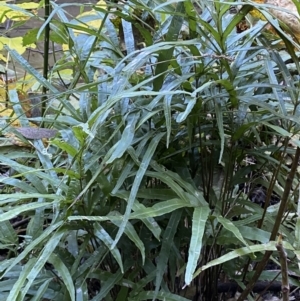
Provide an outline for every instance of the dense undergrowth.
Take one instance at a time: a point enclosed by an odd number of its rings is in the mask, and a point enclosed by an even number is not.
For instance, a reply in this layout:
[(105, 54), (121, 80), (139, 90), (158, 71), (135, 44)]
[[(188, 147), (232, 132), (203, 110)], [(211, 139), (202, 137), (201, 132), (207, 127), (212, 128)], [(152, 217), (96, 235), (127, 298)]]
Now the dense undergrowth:
[[(31, 30), (24, 38), (24, 44), (29, 45), (45, 38), (44, 29), (50, 24), (50, 41), (60, 45), (64, 51), (47, 72), (47, 80), (21, 57), (19, 49), (6, 44), (2, 50), (9, 54), (8, 67), (13, 70), (12, 62), (20, 64), (27, 74), (26, 78), (20, 78), (16, 88), (29, 87), (36, 93), (44, 91), (41, 101), (45, 104), (42, 117), (26, 117), (16, 89), (10, 87), (7, 99), (15, 114), (12, 118), (1, 118), (2, 133), (14, 132), (27, 146), (1, 145), (0, 150), (1, 174), (0, 215), (1, 271), (0, 300), (132, 300), (218, 300), (229, 296), (220, 294), (219, 282), (235, 281), (244, 293), (239, 299), (252, 298), (251, 289), (260, 280), (284, 280), (287, 273), (283, 263), (288, 262), (289, 284), (298, 288), (298, 278), (291, 276), (299, 275), (298, 258), (300, 250), (298, 194), (299, 128), (299, 79), (298, 44), (282, 30), (279, 23), (260, 5), (260, 10), (272, 24), (278, 35), (271, 35), (265, 31), (266, 21), (258, 21), (241, 33), (236, 28), (253, 7), (245, 3), (238, 13), (232, 13), (232, 6), (237, 7), (240, 3), (228, 1), (140, 1), (110, 2), (87, 6), (88, 11), (71, 20), (66, 12), (67, 4), (61, 5), (51, 2), (52, 12), (41, 28)], [(17, 117), (22, 127), (35, 126), (57, 129), (57, 135), (47, 141), (28, 139), (15, 130), (11, 121)], [(6, 5), (6, 11), (26, 13), (29, 18), (41, 18), (15, 5)], [(263, 270), (266, 263), (282, 261), (282, 270)], [(264, 196), (260, 205), (252, 199), (259, 191)], [(276, 250), (283, 246), (287, 253), (287, 261)], [(22, 25), (18, 14), (14, 25)], [(3, 107), (3, 117), (8, 109)], [(62, 89), (57, 89), (58, 80)]]

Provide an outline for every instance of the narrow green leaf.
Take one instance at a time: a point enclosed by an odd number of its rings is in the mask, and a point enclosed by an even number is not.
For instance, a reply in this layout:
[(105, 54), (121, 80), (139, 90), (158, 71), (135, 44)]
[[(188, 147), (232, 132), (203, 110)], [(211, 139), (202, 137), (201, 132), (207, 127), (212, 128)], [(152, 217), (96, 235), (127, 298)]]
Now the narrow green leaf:
[(296, 225), (295, 228), (295, 240), (294, 245), (295, 249), (299, 250), (300, 248), (300, 202), (298, 202), (297, 209)]
[(75, 290), (73, 282), (73, 280), (68, 269), (61, 259), (56, 255), (57, 254), (52, 253), (47, 261), (53, 265), (58, 274), (61, 278), (69, 293), (69, 295), (72, 301), (74, 301), (76, 300), (75, 295)]
[(102, 286), (101, 284), (101, 289), (99, 293), (91, 300), (93, 301), (104, 300), (107, 296), (112, 288), (118, 283), (122, 280), (123, 276), (123, 271), (122, 273), (119, 269), (115, 274), (111, 274), (111, 275), (105, 282), (104, 280)]
[(124, 130), (121, 138), (113, 147), (113, 151), (110, 157), (110, 158), (107, 159), (106, 163), (108, 164), (112, 163), (115, 159), (122, 157), (123, 155), (131, 144), (134, 137), (135, 131), (135, 126), (138, 120), (139, 116), (139, 114), (130, 114), (127, 119), (127, 124)]
[(126, 209), (123, 219), (122, 224), (121, 224), (113, 244), (112, 247), (113, 248), (115, 247), (122, 235), (125, 229), (126, 224), (129, 218), (133, 205), (135, 198), (143, 178), (147, 169), (158, 144), (163, 136), (166, 134), (164, 133), (159, 133), (153, 138), (148, 147), (143, 157), (143, 159), (137, 172), (131, 190)]
[(18, 241), (18, 237), (16, 233), (16, 232), (12, 226), (11, 222), (7, 221), (3, 221), (5, 222), (0, 222), (0, 243), (3, 244), (14, 245), (19, 243)]
[(63, 222), (64, 221), (61, 221), (57, 223), (49, 226), (39, 237), (32, 242), (15, 258), (10, 262), (9, 261), (9, 265), (0, 279), (3, 279), (10, 270), (14, 267), (20, 262), (25, 259), (28, 254), (38, 245), (43, 241), (46, 239), (49, 239), (49, 236), (58, 228), (62, 226)]
[[(193, 278), (197, 277), (201, 272), (213, 266), (219, 265), (236, 258), (253, 253), (257, 252), (272, 251), (276, 251), (276, 244), (278, 243), (273, 241), (266, 244), (252, 245), (248, 247), (244, 247), (239, 249), (237, 249), (222, 256), (216, 259), (211, 261), (205, 265), (200, 268), (194, 273)], [(283, 241), (283, 245), (286, 250), (294, 250), (294, 248), (288, 243)]]
[(255, 241), (263, 243), (267, 243), (269, 240), (270, 236), (270, 232), (265, 231), (261, 229), (255, 228), (248, 226), (239, 226), (238, 228), (240, 232), (243, 237), (244, 238)]
[(7, 300), (14, 301), (23, 301), (25, 296), (23, 294), (24, 285), (25, 285), (28, 275), (36, 263), (37, 262), (37, 258), (32, 258), (28, 260), (28, 261), (25, 265), (20, 274), (17, 281), (16, 280), (15, 284), (12, 289), (11, 289), (8, 297)]
[(196, 33), (197, 27), (197, 17), (194, 5), (193, 4), (191, 1), (184, 1), (184, 6), (186, 15), (188, 16), (189, 32), (190, 38), (197, 38), (197, 31)]
[(88, 301), (89, 295), (88, 297), (88, 293), (87, 282), (83, 282), (79, 283), (82, 285), (76, 287), (76, 301)]
[(145, 291), (138, 294), (138, 295), (128, 301), (137, 301), (148, 300), (152, 298), (152, 300), (155, 298), (162, 301), (189, 301), (191, 300), (178, 295), (166, 292), (160, 292), (156, 293), (152, 291)]
[(261, 122), (261, 123), (266, 125), (266, 126), (271, 128), (283, 137), (292, 137), (293, 135), (294, 134), (290, 133), (281, 127), (279, 126), (273, 125), (267, 122)]
[(222, 225), (222, 226), (228, 230), (240, 241), (244, 244), (244, 245), (249, 246), (246, 241), (245, 241), (238, 228), (229, 220), (221, 216), (218, 216), (217, 219)]
[[(34, 68), (19, 54), (14, 50), (10, 48), (6, 45), (4, 45), (5, 50), (6, 50), (10, 53), (11, 57), (15, 60), (30, 74), (42, 85), (48, 89), (53, 93), (57, 95), (63, 94), (53, 86)], [(61, 99), (60, 100), (60, 101), (65, 108), (70, 112), (72, 113), (72, 116), (76, 116), (79, 120), (81, 118), (80, 117), (73, 106), (69, 103), (71, 102)]]
[(198, 99), (187, 96), (185, 100), (185, 103), (187, 103), (186, 107), (184, 111), (179, 113), (176, 118), (176, 122), (180, 123), (186, 120), (186, 119), (189, 115), (196, 104)]
[(53, 281), (52, 279), (48, 279), (43, 283), (42, 283), (38, 289), (35, 294), (30, 301), (38, 301), (42, 300), (43, 297), (45, 293), (48, 288), (49, 284)]
[(171, 115), (171, 105), (172, 97), (173, 96), (169, 95), (165, 97), (163, 103), (165, 119), (165, 123), (167, 131), (167, 136), (166, 147), (168, 148), (169, 146), (171, 131), (172, 118)]
[(122, 170), (117, 182), (114, 188), (111, 193), (114, 194), (117, 192), (129, 175), (135, 163), (133, 162), (138, 161), (138, 158), (142, 152), (146, 144), (148, 143), (149, 139), (153, 137), (153, 133), (149, 132), (148, 132), (140, 142), (136, 150), (135, 150), (131, 147), (128, 148), (127, 151), (130, 155), (132, 157), (137, 160), (126, 162), (127, 163)]
[[(32, 240), (36, 239), (39, 235), (41, 235), (43, 231), (43, 227), (45, 220), (45, 211), (43, 207), (35, 210), (35, 212), (34, 216), (32, 216), (29, 222), (26, 230), (26, 234), (30, 236)], [(43, 198), (39, 198), (37, 203), (41, 203), (45, 200)]]
[(48, 207), (53, 205), (53, 203), (40, 203), (34, 202), (36, 203), (23, 204), (25, 205), (20, 205), (12, 209), (11, 209), (7, 212), (0, 214), (0, 222), (1, 222), (12, 219), (13, 218), (17, 216), (22, 214), (24, 212), (32, 210), (43, 207)]
[(75, 158), (78, 152), (78, 150), (76, 149), (71, 145), (67, 143), (67, 142), (60, 139), (53, 139), (51, 142), (51, 144), (55, 145), (61, 149), (61, 151), (64, 151), (71, 156)]
[(155, 290), (154, 295), (152, 300), (154, 301), (157, 297), (158, 293), (160, 289), (164, 273), (165, 273), (169, 258), (170, 254), (171, 247), (173, 243), (174, 237), (177, 231), (178, 224), (181, 218), (182, 212), (182, 210), (174, 210), (170, 218), (167, 226), (163, 235), (161, 248), (157, 261), (156, 277), (155, 284)]
[(118, 263), (120, 267), (122, 273), (124, 273), (124, 271), (122, 259), (120, 252), (115, 246), (113, 248), (113, 244), (114, 242), (110, 235), (107, 232), (99, 223), (95, 223), (94, 227), (95, 233), (95, 234), (100, 240), (104, 242), (104, 243), (110, 251), (111, 253)]
[(185, 276), (185, 283), (189, 286), (193, 278), (193, 273), (195, 272), (198, 262), (203, 242), (202, 242), (205, 229), (205, 225), (210, 212), (209, 206), (203, 207), (196, 207), (193, 212), (192, 229), (192, 234), (190, 242), (188, 259)]
[[(142, 241), (139, 237), (135, 229), (131, 223), (129, 221), (126, 225), (124, 233), (125, 233), (128, 237), (135, 245), (140, 251), (142, 256), (142, 264), (144, 264), (145, 260), (145, 247)], [(121, 219), (120, 221), (114, 220), (111, 222), (113, 223), (119, 227), (120, 227), (121, 223)], [(121, 213), (115, 212), (116, 215), (118, 215)]]
[[(161, 50), (159, 55), (155, 72), (155, 75), (159, 75), (158, 77), (154, 79), (153, 83), (153, 87), (154, 91), (159, 91), (163, 85), (164, 77), (168, 68), (171, 58), (172, 60), (173, 53), (173, 49), (167, 51), (165, 50)], [(177, 2), (176, 9), (176, 10), (172, 16), (171, 15), (172, 20), (169, 26), (168, 33), (167, 31), (166, 37), (166, 41), (176, 41), (178, 37), (181, 30), (184, 19), (183, 16), (185, 9), (184, 11), (184, 6), (183, 2)]]
[(149, 208), (143, 208), (142, 210), (138, 210), (131, 214), (129, 218), (132, 219), (144, 219), (144, 218), (160, 216), (174, 211), (181, 208), (187, 207), (191, 207), (194, 206), (190, 204), (181, 199), (176, 198), (167, 201), (161, 202), (158, 203)]
[(224, 150), (225, 140), (224, 125), (222, 111), (221, 107), (219, 103), (215, 102), (215, 110), (217, 122), (218, 127), (219, 131), (219, 133), (221, 141), (220, 140), (221, 148), (219, 158), (219, 165), (222, 161), (222, 159)]
[(30, 193), (16, 193), (12, 194), (0, 194), (0, 204), (4, 204), (10, 201), (11, 200), (22, 200), (39, 198), (43, 198), (51, 200), (51, 199), (54, 200), (60, 201), (64, 199), (64, 198), (65, 197), (54, 194), (50, 194)]
[(25, 287), (22, 290), (21, 294), (22, 298), (25, 298), (26, 294), (44, 266), (55, 249), (60, 242), (60, 240), (63, 236), (65, 232), (56, 231), (52, 236), (47, 242), (38, 257), (34, 265), (26, 276), (27, 280), (28, 280)]
[[(151, 167), (158, 172), (152, 172), (148, 171), (146, 174), (151, 177), (157, 178), (166, 184), (183, 200), (188, 200), (189, 203), (196, 206), (201, 205), (205, 206), (207, 203), (203, 196), (202, 192), (201, 192), (192, 185), (180, 177), (177, 173), (167, 170), (158, 164), (154, 161), (151, 161)], [(187, 191), (185, 193), (184, 189)]]
[(46, 80), (42, 77), (40, 73), (33, 68), (23, 57), (14, 50), (10, 48), (8, 47), (10, 46), (5, 45), (4, 48), (9, 52), (13, 59), (14, 59), (20, 63), (25, 70), (26, 70), (37, 79), (38, 82), (40, 83), (52, 92), (55, 93), (59, 94), (59, 91)]

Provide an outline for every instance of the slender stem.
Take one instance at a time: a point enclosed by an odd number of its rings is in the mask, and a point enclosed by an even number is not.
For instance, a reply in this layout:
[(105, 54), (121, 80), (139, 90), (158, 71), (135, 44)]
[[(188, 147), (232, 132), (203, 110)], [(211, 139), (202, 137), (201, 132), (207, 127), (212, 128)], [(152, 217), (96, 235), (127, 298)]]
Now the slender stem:
[[(44, 53), (43, 72), (43, 76), (47, 81), (48, 77), (49, 55), (50, 37), (50, 22), (47, 22), (47, 24), (45, 28), (44, 43)], [(46, 110), (46, 102), (47, 98), (46, 94), (48, 89), (44, 86), (43, 87), (43, 94), (41, 108), (41, 114), (43, 117)], [(50, 0), (45, 0), (45, 14), (44, 18), (46, 22), (50, 14)]]
[[(273, 229), (270, 237), (270, 241), (274, 241), (278, 233), (282, 218), (284, 215), (289, 198), (290, 190), (291, 192), (293, 180), (297, 169), (300, 156), (300, 150), (299, 146), (296, 150), (295, 156), (293, 160), (293, 165), (292, 163), (291, 169), (287, 177), (280, 205)], [(245, 299), (251, 291), (259, 278), (273, 251), (266, 251), (262, 259), (258, 264), (256, 268), (255, 272), (251, 280), (245, 289), (240, 296), (237, 301), (241, 301)]]
[(284, 248), (282, 244), (282, 238), (280, 234), (278, 241), (278, 242), (276, 245), (279, 255), (281, 268), (282, 278), (282, 301), (289, 301), (289, 295), (290, 289), (288, 277), (288, 271), (287, 256)]

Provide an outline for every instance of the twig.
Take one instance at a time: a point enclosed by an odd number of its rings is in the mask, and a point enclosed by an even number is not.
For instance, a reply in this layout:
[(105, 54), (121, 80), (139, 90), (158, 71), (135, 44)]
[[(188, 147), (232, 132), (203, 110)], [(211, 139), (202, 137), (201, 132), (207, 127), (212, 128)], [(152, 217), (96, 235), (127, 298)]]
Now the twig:
[(290, 288), (288, 278), (288, 272), (287, 257), (286, 253), (282, 244), (282, 237), (280, 234), (278, 240), (276, 247), (279, 253), (280, 262), (281, 266), (282, 278), (282, 301), (289, 301), (289, 296)]

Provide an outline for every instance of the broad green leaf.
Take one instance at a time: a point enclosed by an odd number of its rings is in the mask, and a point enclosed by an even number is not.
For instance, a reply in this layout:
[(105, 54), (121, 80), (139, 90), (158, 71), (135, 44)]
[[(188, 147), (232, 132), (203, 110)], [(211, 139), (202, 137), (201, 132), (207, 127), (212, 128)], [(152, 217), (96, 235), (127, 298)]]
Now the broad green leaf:
[(156, 271), (154, 267), (153, 269), (150, 273), (150, 271), (147, 271), (147, 276), (141, 279), (136, 283), (134, 285), (130, 293), (130, 296), (136, 296), (138, 292), (144, 291), (143, 290), (143, 288), (149, 283), (154, 280), (156, 275)]
[[(94, 251), (83, 263), (81, 262), (84, 257), (85, 259), (86, 249), (89, 245), (90, 241), (90, 237), (86, 236), (82, 245), (79, 253), (76, 257), (75, 261), (72, 267), (71, 272), (73, 279), (77, 279), (79, 280), (86, 277), (87, 274), (91, 273), (98, 264), (98, 263), (102, 261), (103, 259), (109, 252), (107, 248), (104, 244), (99, 247), (96, 249)], [(78, 285), (81, 285), (80, 281)]]
[(64, 190), (68, 187), (60, 181), (58, 182), (57, 176), (53, 176), (50, 172), (49, 174), (41, 171), (41, 170), (30, 167), (19, 163), (6, 157), (7, 156), (0, 155), (0, 162), (4, 163), (13, 168), (21, 175), (26, 177), (31, 184), (42, 194), (44, 193), (47, 194), (47, 189), (46, 191), (45, 185), (42, 180), (46, 180), (44, 181), (55, 187), (57, 187), (59, 182), (59, 184), (60, 188)]
[(43, 183), (39, 178), (37, 175), (39, 173), (35, 172), (35, 170), (34, 168), (28, 167), (19, 163), (4, 157), (5, 156), (0, 156), (0, 161), (7, 164), (11, 167), (13, 168), (20, 173), (23, 173), (24, 175), (37, 190), (39, 192), (43, 194), (45, 193), (46, 195), (47, 191), (44, 184)]
[[(116, 185), (112, 191), (112, 194), (115, 194), (119, 189), (122, 185), (129, 175), (133, 167), (135, 162), (133, 161), (129, 161), (125, 166), (121, 172), (121, 173), (117, 182)], [(131, 156), (132, 157), (134, 157), (134, 160), (137, 161), (141, 153), (149, 139), (153, 137), (152, 133), (148, 133), (148, 135), (147, 133), (141, 142), (140, 142), (138, 147), (136, 151), (131, 147), (128, 148), (127, 151)]]
[[(190, 203), (186, 203), (184, 200), (178, 199), (171, 199), (171, 200), (163, 202), (158, 203), (149, 208), (145, 207), (140, 207), (140, 209), (130, 214), (129, 219), (144, 219), (152, 217), (160, 216), (174, 211), (181, 208), (190, 207), (194, 207)], [(118, 221), (123, 220), (123, 216), (110, 215), (105, 216), (72, 216), (68, 217), (69, 221), (79, 220), (100, 221), (105, 221), (109, 220), (113, 221)]]
[(184, 6), (186, 15), (188, 16), (189, 32), (190, 38), (196, 38), (197, 36), (196, 29), (197, 31), (197, 17), (193, 3), (189, 1), (184, 1)]
[(205, 231), (205, 227), (208, 216), (209, 216), (210, 210), (208, 206), (203, 207), (197, 207), (194, 209), (192, 223), (192, 234), (189, 247), (189, 252), (187, 265), (185, 275), (185, 281), (186, 285), (190, 285), (193, 278), (193, 273), (195, 272), (200, 256), (201, 249), (203, 244), (203, 235)]

